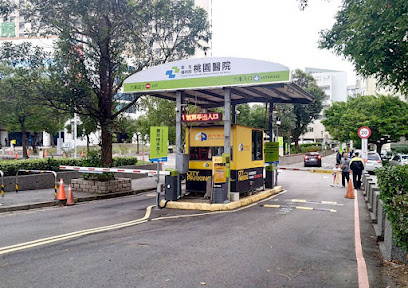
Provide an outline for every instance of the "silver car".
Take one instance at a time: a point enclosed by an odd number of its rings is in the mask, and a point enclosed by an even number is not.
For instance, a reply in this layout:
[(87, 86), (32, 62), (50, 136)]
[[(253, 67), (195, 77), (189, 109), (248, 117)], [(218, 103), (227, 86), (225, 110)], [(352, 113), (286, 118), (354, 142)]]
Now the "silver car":
[(381, 158), (379, 154), (375, 152), (368, 152), (367, 162), (365, 164), (365, 170), (368, 172), (374, 172), (375, 169), (383, 167)]
[(390, 165), (398, 166), (403, 165), (407, 165), (408, 163), (408, 154), (395, 154), (397, 155), (393, 155), (389, 162)]

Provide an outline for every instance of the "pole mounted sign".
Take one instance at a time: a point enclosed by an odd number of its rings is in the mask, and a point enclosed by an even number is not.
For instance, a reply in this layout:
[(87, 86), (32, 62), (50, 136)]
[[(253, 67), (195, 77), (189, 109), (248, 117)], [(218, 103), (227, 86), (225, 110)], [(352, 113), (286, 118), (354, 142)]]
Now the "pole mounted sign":
[(168, 140), (168, 127), (150, 127), (150, 152), (149, 157), (151, 162), (167, 162), (167, 158), (168, 146), (167, 144)]
[(360, 127), (358, 131), (358, 136), (361, 138), (362, 142), (362, 159), (366, 162), (368, 158), (368, 139), (371, 135), (371, 131), (370, 128), (366, 127), (362, 126), (364, 127)]
[(363, 127), (365, 126), (361, 127), (360, 127), (358, 131), (358, 136), (362, 139), (368, 139), (371, 135), (371, 129), (367, 127)]

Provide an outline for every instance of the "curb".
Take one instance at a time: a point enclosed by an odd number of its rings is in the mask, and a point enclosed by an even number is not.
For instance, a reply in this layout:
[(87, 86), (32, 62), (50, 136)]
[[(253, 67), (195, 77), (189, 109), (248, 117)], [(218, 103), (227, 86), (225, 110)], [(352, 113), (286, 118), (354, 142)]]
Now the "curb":
[[(88, 196), (82, 197), (75, 197), (74, 200), (75, 203), (87, 202), (97, 200), (101, 200), (121, 197), (126, 196), (135, 195), (153, 190), (158, 187), (148, 188), (144, 189), (125, 192), (121, 192), (105, 194)], [(0, 206), (0, 213), (12, 212), (17, 211), (35, 209), (47, 207), (58, 206), (61, 204), (58, 200), (51, 200), (53, 201), (41, 202), (27, 204), (11, 206)]]
[(162, 200), (160, 204), (162, 207), (166, 204), (166, 208), (172, 209), (187, 210), (210, 211), (222, 211), (233, 210), (250, 204), (261, 200), (283, 191), (282, 186), (276, 186), (275, 188), (261, 192), (255, 195), (253, 195), (243, 198), (238, 201), (225, 204), (220, 204), (198, 203), (187, 202), (175, 201), (170, 201)]

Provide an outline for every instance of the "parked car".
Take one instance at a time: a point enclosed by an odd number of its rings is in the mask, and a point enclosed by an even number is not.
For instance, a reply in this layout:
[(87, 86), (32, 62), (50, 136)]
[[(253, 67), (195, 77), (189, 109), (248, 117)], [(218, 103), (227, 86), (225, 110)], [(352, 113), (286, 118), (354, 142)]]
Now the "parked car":
[(375, 172), (373, 171), (377, 168), (381, 168), (383, 165), (382, 166), (382, 161), (380, 155), (376, 152), (368, 152), (367, 158), (367, 162), (365, 164), (365, 170), (368, 172)]
[(314, 166), (321, 167), (322, 165), (321, 161), (322, 157), (318, 152), (309, 152), (304, 155), (304, 167), (310, 166)]
[(397, 155), (393, 155), (389, 162), (390, 165), (398, 166), (403, 165), (407, 165), (408, 163), (408, 154), (395, 154)]

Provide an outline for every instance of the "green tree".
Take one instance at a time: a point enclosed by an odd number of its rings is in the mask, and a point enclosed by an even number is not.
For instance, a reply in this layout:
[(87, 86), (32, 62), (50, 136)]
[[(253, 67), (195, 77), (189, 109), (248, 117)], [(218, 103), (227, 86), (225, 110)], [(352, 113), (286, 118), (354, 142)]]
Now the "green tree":
[(48, 58), (48, 54), (38, 47), (33, 47), (30, 43), (26, 42), (16, 45), (6, 42), (0, 46), (1, 55), (0, 53), (0, 107), (1, 121), (7, 126), (10, 131), (18, 131), (22, 133), (23, 157), (28, 159), (27, 152), (27, 132), (37, 132), (42, 131), (39, 119), (49, 117), (50, 113), (49, 109), (44, 109), (44, 103), (40, 101), (39, 92), (37, 88), (37, 84), (47, 71), (47, 66), (46, 61)]
[(0, 15), (3, 16), (7, 16), (14, 11), (17, 7), (17, 6), (15, 3), (15, 1), (4, 0), (0, 0)]
[(197, 48), (206, 49), (205, 44), (210, 37), (209, 26), (205, 10), (194, 6), (194, 1), (188, 0), (115, 0), (32, 0), (23, 12), (28, 17), (43, 24), (47, 34), (57, 34), (59, 38), (56, 56), (56, 73), (50, 79), (48, 87), (53, 87), (54, 82), (62, 81), (66, 85), (66, 89), (44, 93), (51, 105), (72, 112), (91, 117), (97, 121), (102, 133), (102, 163), (106, 166), (112, 165), (112, 135), (114, 131), (114, 120), (136, 102), (138, 98), (132, 98), (129, 104), (117, 109), (123, 99), (117, 93), (121, 88), (124, 80), (133, 73), (154, 65), (187, 57), (194, 54)]
[(388, 85), (396, 90), (404, 93), (408, 93), (408, 75), (407, 71), (408, 63), (408, 36), (407, 32), (408, 22), (408, 1), (402, 0), (389, 1), (379, 0), (365, 0), (361, 1), (349, 0), (343, 0), (343, 4), (336, 17), (336, 22), (330, 30), (322, 31), (319, 47), (323, 49), (329, 49), (333, 51), (338, 55), (342, 55), (354, 63), (357, 72), (364, 76), (373, 76), (383, 85)]
[(323, 108), (323, 102), (326, 98), (324, 91), (318, 87), (316, 82), (314, 78), (309, 74), (297, 69), (292, 75), (294, 82), (315, 97), (314, 103), (308, 105), (300, 104), (293, 105), (293, 114), (295, 115), (294, 124), (292, 132), (293, 141), (295, 142), (295, 147), (297, 152), (300, 152), (299, 145), (299, 137), (306, 132), (308, 125), (318, 118)]
[(333, 138), (343, 142), (351, 140), (360, 141), (357, 133), (358, 129), (363, 126), (369, 127), (372, 132), (368, 142), (376, 145), (379, 154), (383, 144), (390, 142), (399, 142), (400, 138), (408, 136), (408, 104), (396, 97), (378, 95), (380, 96), (361, 96), (354, 98), (349, 98), (347, 102), (336, 102), (328, 109), (324, 113), (326, 119), (322, 121), (327, 131), (331, 134)]

